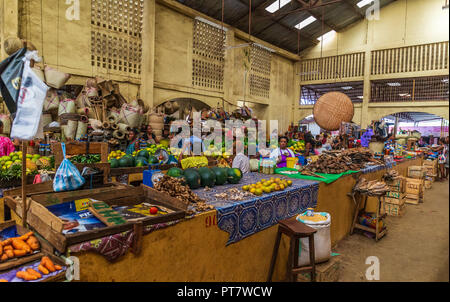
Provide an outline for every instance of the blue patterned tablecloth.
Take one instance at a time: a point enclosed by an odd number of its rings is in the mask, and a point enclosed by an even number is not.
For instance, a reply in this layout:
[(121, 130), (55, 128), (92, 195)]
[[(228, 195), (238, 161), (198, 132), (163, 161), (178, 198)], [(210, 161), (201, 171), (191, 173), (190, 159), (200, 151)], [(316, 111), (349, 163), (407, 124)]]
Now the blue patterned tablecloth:
[[(293, 179), (277, 175), (269, 175), (257, 173), (248, 173), (242, 178), (239, 184), (231, 185), (216, 186), (209, 191), (202, 189), (193, 190), (199, 197), (205, 200), (216, 208), (217, 214), (218, 227), (230, 235), (227, 245), (237, 242), (243, 239), (278, 223), (278, 221), (292, 217), (297, 214), (304, 212), (307, 208), (316, 206), (319, 186), (319, 182), (314, 181)], [(269, 179), (271, 176), (275, 178), (285, 178), (292, 181), (293, 185), (284, 190), (253, 197), (243, 201), (223, 200), (214, 195), (222, 193), (232, 188), (241, 188), (243, 185), (255, 183), (262, 179)]]

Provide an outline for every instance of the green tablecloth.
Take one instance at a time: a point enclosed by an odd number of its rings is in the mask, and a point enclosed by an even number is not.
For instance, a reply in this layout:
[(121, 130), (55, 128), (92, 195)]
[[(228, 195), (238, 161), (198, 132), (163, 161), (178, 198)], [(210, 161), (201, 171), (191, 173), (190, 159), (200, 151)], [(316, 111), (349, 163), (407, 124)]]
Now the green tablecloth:
[(297, 171), (296, 169), (288, 168), (277, 168), (279, 169), (275, 169), (275, 174), (278, 174), (290, 177), (292, 178), (301, 179), (320, 181), (324, 182), (328, 184), (333, 182), (337, 180), (344, 175), (353, 174), (353, 173), (357, 173), (360, 171), (347, 171), (343, 173), (337, 174), (331, 174), (315, 173), (317, 174), (324, 177), (325, 178), (320, 178), (316, 177), (303, 175), (299, 174), (283, 174), (284, 171)]

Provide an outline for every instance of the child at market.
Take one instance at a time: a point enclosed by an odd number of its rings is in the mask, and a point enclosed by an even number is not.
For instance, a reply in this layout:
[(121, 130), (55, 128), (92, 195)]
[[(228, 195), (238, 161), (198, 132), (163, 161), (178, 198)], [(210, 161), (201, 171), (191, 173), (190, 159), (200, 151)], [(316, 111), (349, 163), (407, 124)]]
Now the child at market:
[(11, 140), (8, 137), (4, 136), (3, 135), (4, 126), (2, 121), (0, 121), (0, 157), (3, 156), (9, 156), (9, 154), (15, 151), (15, 147)]

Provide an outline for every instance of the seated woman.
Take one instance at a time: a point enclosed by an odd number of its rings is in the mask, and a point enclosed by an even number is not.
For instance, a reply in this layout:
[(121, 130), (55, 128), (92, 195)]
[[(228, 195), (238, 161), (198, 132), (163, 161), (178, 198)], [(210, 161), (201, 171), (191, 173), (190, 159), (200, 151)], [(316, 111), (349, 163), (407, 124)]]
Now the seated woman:
[(128, 144), (126, 150), (126, 154), (129, 155), (133, 154), (133, 152), (139, 150), (139, 133), (138, 129), (134, 128), (128, 133)]
[(289, 157), (295, 157), (293, 151), (287, 148), (288, 141), (288, 137), (283, 136), (279, 138), (279, 147), (275, 149), (274, 149), (270, 155), (271, 158), (276, 159), (277, 164), (277, 168), (282, 168), (287, 166), (287, 160), (285, 160)]

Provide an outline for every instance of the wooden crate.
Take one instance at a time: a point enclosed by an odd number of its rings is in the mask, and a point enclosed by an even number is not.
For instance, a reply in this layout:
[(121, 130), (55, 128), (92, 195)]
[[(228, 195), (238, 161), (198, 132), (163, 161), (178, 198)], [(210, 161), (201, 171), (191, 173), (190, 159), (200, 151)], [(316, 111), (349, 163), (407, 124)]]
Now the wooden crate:
[[(341, 256), (332, 256), (331, 259), (324, 263), (316, 264), (316, 282), (336, 282), (339, 280), (339, 276), (340, 268), (342, 260), (341, 261)], [(302, 282), (310, 282), (310, 272), (305, 272), (298, 275), (297, 281)]]
[(404, 197), (404, 193), (393, 191), (390, 191), (386, 192), (386, 198), (397, 199), (402, 199)]
[(385, 181), (386, 183), (389, 187), (391, 192), (397, 192), (404, 193), (405, 189), (406, 182), (404, 177), (398, 177), (397, 179), (389, 181)]
[(421, 198), (423, 198), (423, 191), (424, 181), (420, 179), (408, 178), (406, 180), (406, 188), (405, 193), (408, 194), (417, 195)]
[(404, 193), (398, 193), (400, 194), (396, 197), (390, 197), (389, 198), (388, 193), (392, 193), (391, 192), (387, 192), (387, 194), (384, 200), (385, 202), (393, 204), (400, 205), (404, 203), (404, 199), (405, 195)]
[(420, 196), (415, 194), (406, 194), (404, 199), (406, 204), (412, 204), (416, 205), (422, 202), (423, 202), (423, 197)]
[[(85, 142), (65, 142), (66, 148), (66, 156), (74, 155), (87, 154), (101, 154), (101, 163), (108, 163), (108, 143), (93, 142), (88, 144)], [(60, 164), (64, 158), (62, 152), (61, 143), (52, 143), (51, 146), (52, 151), (55, 157), (55, 168), (59, 167)]]
[(432, 182), (431, 180), (427, 180), (427, 178), (424, 182), (424, 188), (427, 189), (431, 189), (432, 187)]
[[(103, 192), (92, 193), (92, 190), (83, 190), (70, 192), (54, 193), (48, 198), (48, 194), (34, 195), (30, 197), (29, 201), (30, 207), (27, 213), (27, 223), (32, 227), (55, 247), (60, 252), (64, 252), (68, 246), (122, 232), (132, 230), (135, 224), (141, 224), (144, 226), (167, 222), (184, 218), (185, 217), (188, 204), (180, 200), (146, 186), (142, 185), (136, 188), (127, 186), (127, 189), (115, 189)], [(104, 202), (111, 206), (118, 206), (135, 205), (146, 202), (167, 207), (175, 212), (161, 216), (153, 217), (146, 217), (132, 222), (128, 222), (124, 224), (72, 234), (62, 234), (64, 224), (62, 220), (49, 211), (46, 207), (55, 204), (67, 202), (86, 198), (90, 198)], [(22, 214), (21, 200), (6, 196), (5, 201), (20, 218)]]
[(389, 216), (394, 216), (398, 217), (403, 216), (406, 210), (405, 201), (405, 199), (402, 199), (402, 203), (400, 204), (394, 204), (389, 202), (385, 202), (384, 205), (384, 213), (385, 213)]
[(436, 167), (437, 169), (438, 164), (438, 160), (436, 159), (434, 160), (424, 160), (423, 162), (423, 166), (429, 166)]
[(409, 167), (408, 168), (408, 174), (407, 172), (408, 178), (420, 179), (422, 179), (424, 178), (426, 173), (422, 166), (411, 166)]
[[(39, 240), (38, 236), (34, 236), (38, 239), (40, 246), (40, 250), (29, 255), (17, 258), (9, 259), (4, 262), (0, 262), (0, 272), (5, 271), (26, 263), (39, 259), (44, 256), (43, 251), (50, 251), (51, 247), (43, 241)], [(0, 224), (0, 232), (10, 227), (16, 226), (17, 232), (19, 236), (23, 235), (31, 231), (29, 229), (17, 224), (14, 220), (10, 220)], [(0, 241), (2, 241), (1, 237)]]
[[(14, 269), (24, 270), (26, 268), (30, 266), (34, 263), (40, 261), (43, 256), (46, 256), (50, 258), (54, 264), (60, 265), (62, 268), (61, 272), (53, 276), (48, 277), (42, 280), (36, 281), (39, 282), (60, 282), (65, 280), (66, 278), (67, 265), (65, 263), (61, 258), (55, 256), (51, 253), (47, 251), (43, 251), (45, 252), (39, 253), (39, 258), (34, 259), (29, 261), (28, 262), (19, 264), (12, 268), (7, 271), (0, 272), (0, 280), (2, 274)], [(32, 281), (23, 281), (26, 282), (34, 282)]]
[(431, 166), (423, 165), (422, 167), (425, 172), (425, 177), (429, 176), (432, 177), (436, 177), (437, 175), (437, 168), (433, 166)]

